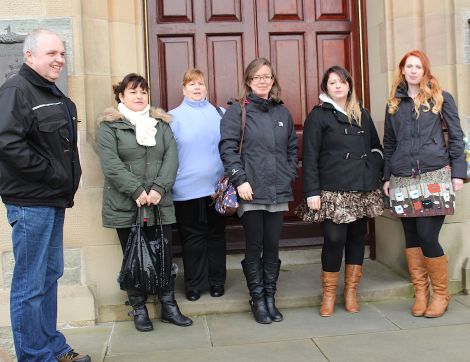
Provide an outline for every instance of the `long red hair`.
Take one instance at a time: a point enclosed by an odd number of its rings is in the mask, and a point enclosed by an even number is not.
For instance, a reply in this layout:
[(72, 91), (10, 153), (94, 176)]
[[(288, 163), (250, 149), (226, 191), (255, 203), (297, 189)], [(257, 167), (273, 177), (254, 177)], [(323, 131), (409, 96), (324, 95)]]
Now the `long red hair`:
[[(425, 53), (419, 50), (413, 50), (408, 52), (404, 55), (399, 63), (395, 78), (392, 85), (387, 103), (388, 109), (388, 113), (393, 114), (399, 109), (400, 98), (395, 97), (398, 87), (407, 86), (406, 79), (402, 73), (407, 60), (411, 56), (417, 57), (421, 62), (424, 72), (422, 79), (419, 86), (419, 93), (414, 99), (414, 108), (419, 117), (419, 107), (424, 106), (423, 112), (428, 112), (430, 109), (434, 113), (439, 113), (442, 107), (443, 101), (442, 90), (437, 80), (431, 73), (429, 60)], [(431, 107), (430, 100), (432, 104), (432, 109)]]

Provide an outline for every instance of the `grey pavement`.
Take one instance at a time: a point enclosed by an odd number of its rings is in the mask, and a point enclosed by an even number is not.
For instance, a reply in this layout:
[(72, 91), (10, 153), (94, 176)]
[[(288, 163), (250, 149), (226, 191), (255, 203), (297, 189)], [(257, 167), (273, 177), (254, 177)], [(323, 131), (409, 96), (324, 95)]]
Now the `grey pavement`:
[[(368, 260), (365, 264), (365, 271), (360, 290), (361, 296), (361, 313), (352, 314), (345, 311), (342, 304), (342, 298), (338, 295), (335, 313), (331, 318), (320, 317), (318, 313), (320, 290), (318, 265), (287, 265), (281, 274), (279, 286), (279, 305), (284, 316), (283, 322), (266, 325), (257, 324), (248, 310), (248, 294), (239, 270), (230, 270), (227, 282), (227, 294), (220, 298), (212, 298), (205, 293), (198, 302), (189, 302), (182, 298), (182, 290), (178, 290), (179, 303), (184, 311), (192, 316), (195, 325), (188, 327), (179, 327), (154, 320), (155, 331), (143, 333), (136, 331), (131, 320), (96, 324), (91, 327), (61, 329), (69, 342), (77, 351), (89, 353), (94, 362), (149, 361), (267, 361), (271, 362), (282, 361), (427, 361), (470, 361), (470, 296), (454, 294), (448, 311), (443, 317), (434, 319), (412, 317), (410, 313), (411, 303), (409, 282), (378, 263)], [(0, 328), (0, 346), (6, 350), (0, 354), (0, 362), (9, 361), (5, 353), (12, 355), (11, 334), (9, 328)], [(233, 309), (233, 313), (219, 312)], [(343, 290), (339, 286), (338, 294)]]
[(70, 342), (77, 350), (91, 353), (93, 361), (117, 362), (126, 361), (144, 362), (151, 361), (301, 361), (470, 361), (470, 296), (455, 296), (452, 301), (448, 311), (443, 317), (435, 319), (413, 317), (409, 312), (413, 299), (363, 303), (361, 312), (356, 314), (347, 313), (340, 304), (336, 306), (335, 314), (328, 318), (321, 318), (316, 307), (283, 309), (284, 321), (267, 325), (256, 324), (249, 312), (199, 316), (194, 317), (194, 326), (184, 328), (155, 321), (155, 330), (147, 333), (137, 332), (131, 321), (108, 323), (86, 328), (67, 329), (63, 330)]

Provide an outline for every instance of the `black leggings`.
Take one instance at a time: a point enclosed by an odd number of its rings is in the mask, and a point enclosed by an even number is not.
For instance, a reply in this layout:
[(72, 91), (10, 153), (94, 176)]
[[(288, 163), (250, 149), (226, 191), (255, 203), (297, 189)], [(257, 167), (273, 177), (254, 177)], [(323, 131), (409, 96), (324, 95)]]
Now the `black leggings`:
[(325, 219), (323, 223), (324, 245), (323, 245), (321, 258), (323, 271), (330, 272), (338, 272), (341, 267), (342, 259), (344, 250), (346, 264), (362, 265), (364, 259), (365, 241), (365, 237), (367, 230), (367, 218), (362, 218), (350, 223), (337, 224), (329, 219)]
[(283, 216), (284, 212), (270, 212), (262, 210), (256, 210), (252, 211), (243, 212), (241, 219), (244, 229), (246, 243), (245, 256), (245, 263), (257, 263), (262, 257), (264, 262), (277, 263), (279, 259), (279, 240), (281, 235), (283, 220)]
[(406, 244), (406, 248), (421, 247), (424, 257), (433, 258), (443, 256), (444, 252), (438, 240), (440, 231), (446, 216), (431, 216), (429, 217), (405, 218), (401, 218), (402, 223), (405, 235)]

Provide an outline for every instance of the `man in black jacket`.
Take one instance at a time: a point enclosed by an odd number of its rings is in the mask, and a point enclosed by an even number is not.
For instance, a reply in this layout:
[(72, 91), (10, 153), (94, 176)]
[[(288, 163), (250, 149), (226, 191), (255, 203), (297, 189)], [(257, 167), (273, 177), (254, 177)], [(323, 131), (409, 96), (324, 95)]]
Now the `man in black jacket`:
[(15, 263), (10, 296), (10, 314), (15, 345), (18, 361), (71, 361), (86, 362), (91, 361), (90, 356), (77, 354), (66, 342), (65, 337), (56, 329), (57, 315), (57, 282), (63, 273), (63, 228), (65, 209), (73, 205), (73, 198), (78, 186), (81, 174), (77, 145), (77, 118), (75, 105), (54, 85), (65, 65), (65, 54), (64, 45), (57, 34), (45, 29), (38, 29), (29, 34), (25, 40), (23, 51), (25, 61), (18, 74), (11, 78), (0, 87), (0, 108), (2, 112), (0, 119), (0, 194), (7, 210), (8, 221), (12, 227), (12, 238)]

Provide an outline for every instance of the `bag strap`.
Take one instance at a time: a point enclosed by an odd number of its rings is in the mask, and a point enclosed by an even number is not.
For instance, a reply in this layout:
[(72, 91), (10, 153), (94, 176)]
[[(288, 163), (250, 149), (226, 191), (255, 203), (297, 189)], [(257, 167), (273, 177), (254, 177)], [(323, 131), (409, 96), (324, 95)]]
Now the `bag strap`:
[(225, 113), (223, 113), (221, 108), (217, 106), (216, 109), (218, 113), (222, 118), (224, 114)]
[(158, 204), (154, 206), (154, 213), (155, 213), (157, 217), (155, 218), (158, 220), (156, 220), (159, 226), (160, 231), (162, 236), (163, 236), (163, 228), (161, 214), (160, 208)]
[(444, 136), (444, 139), (446, 147), (447, 149), (448, 145), (448, 127), (446, 122), (444, 118), (441, 110), (439, 113), (440, 117), (441, 124), (441, 128)]
[(246, 116), (245, 99), (242, 99), (241, 103), (240, 101), (241, 113), (241, 132), (240, 141), (239, 152), (237, 153), (241, 154), (242, 152), (242, 148), (244, 139), (246, 123)]

